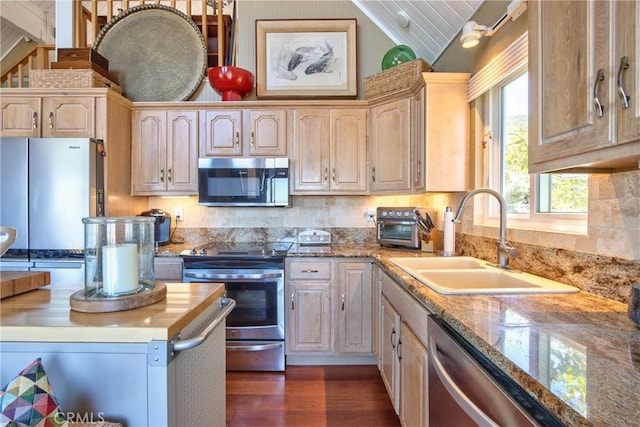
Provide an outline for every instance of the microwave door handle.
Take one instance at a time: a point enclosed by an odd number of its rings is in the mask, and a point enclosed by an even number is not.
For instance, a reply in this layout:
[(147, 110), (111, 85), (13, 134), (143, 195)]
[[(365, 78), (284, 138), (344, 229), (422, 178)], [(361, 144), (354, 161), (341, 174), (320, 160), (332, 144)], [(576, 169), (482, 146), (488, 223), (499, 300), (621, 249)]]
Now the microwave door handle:
[(263, 170), (261, 182), (260, 187), (260, 194), (262, 194), (264, 190), (265, 181), (266, 175), (266, 171)]
[(243, 179), (244, 176), (245, 178), (246, 172), (244, 171), (240, 171), (238, 172), (240, 180), (241, 188), (243, 194), (246, 193), (245, 187)]

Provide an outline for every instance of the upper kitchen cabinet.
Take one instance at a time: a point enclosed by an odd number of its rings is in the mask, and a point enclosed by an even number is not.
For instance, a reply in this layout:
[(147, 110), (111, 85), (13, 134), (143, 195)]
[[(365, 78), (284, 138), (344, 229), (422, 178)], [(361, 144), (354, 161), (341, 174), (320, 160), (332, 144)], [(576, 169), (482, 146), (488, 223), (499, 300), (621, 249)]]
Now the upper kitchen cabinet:
[(132, 153), (132, 195), (197, 195), (197, 181), (198, 111), (188, 110), (137, 110), (133, 112)]
[(529, 3), (529, 44), (530, 100), (531, 109), (529, 117), (529, 171), (533, 173), (567, 170), (584, 170), (637, 168), (640, 157), (640, 77), (638, 52), (640, 15), (638, 1), (555, 2), (533, 1)]
[(96, 132), (95, 125), (95, 98), (91, 96), (60, 96), (6, 97), (1, 98), (1, 118), (2, 127), (0, 131), (0, 136), (7, 137), (94, 137)]
[(202, 115), (202, 133), (203, 137), (199, 145), (199, 157), (236, 156), (251, 156), (270, 157), (287, 156), (287, 130), (286, 119), (287, 113), (285, 109), (252, 109), (250, 110), (205, 110)]
[(292, 143), (293, 147), (292, 159), (293, 181), (292, 194), (367, 194), (367, 108), (339, 108), (311, 108), (292, 109), (291, 114), (293, 125)]
[(407, 91), (375, 100), (371, 109), (371, 190), (373, 194), (451, 191), (466, 191), (469, 186), (469, 107), (466, 96), (469, 73), (423, 73), (424, 84), (414, 94)]

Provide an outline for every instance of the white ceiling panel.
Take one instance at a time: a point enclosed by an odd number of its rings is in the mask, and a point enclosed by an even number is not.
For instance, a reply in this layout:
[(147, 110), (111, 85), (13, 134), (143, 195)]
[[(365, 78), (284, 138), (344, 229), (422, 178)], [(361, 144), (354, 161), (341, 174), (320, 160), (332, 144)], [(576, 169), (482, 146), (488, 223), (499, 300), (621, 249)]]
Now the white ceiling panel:
[[(415, 52), (417, 57), (423, 58), (426, 62), (433, 64), (457, 35), (462, 27), (474, 14), (484, 0), (456, 0), (452, 1), (438, 0), (353, 0), (351, 1), (397, 44), (403, 44), (408, 46)], [(397, 16), (401, 13), (405, 13), (408, 17), (408, 25), (403, 28)]]

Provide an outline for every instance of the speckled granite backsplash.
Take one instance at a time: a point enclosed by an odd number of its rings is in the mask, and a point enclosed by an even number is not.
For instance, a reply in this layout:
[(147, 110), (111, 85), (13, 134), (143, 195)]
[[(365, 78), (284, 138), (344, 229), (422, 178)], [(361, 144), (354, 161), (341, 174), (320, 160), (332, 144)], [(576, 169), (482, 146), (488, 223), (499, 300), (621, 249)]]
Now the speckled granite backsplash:
[[(511, 267), (530, 273), (575, 286), (588, 292), (625, 303), (628, 301), (632, 284), (640, 282), (640, 262), (636, 261), (534, 245), (518, 242), (512, 242), (521, 254), (517, 258), (511, 260)], [(178, 228), (172, 241), (185, 241), (185, 249), (214, 241), (234, 241), (245, 242), (249, 241), (270, 242), (285, 240), (294, 240), (303, 228), (280, 228), (276, 227), (262, 228)], [(456, 247), (462, 254), (496, 262), (496, 240), (479, 236), (458, 234), (456, 238)], [(332, 234), (332, 243), (375, 243), (375, 228), (322, 228)], [(441, 236), (436, 236), (436, 247), (441, 244)]]

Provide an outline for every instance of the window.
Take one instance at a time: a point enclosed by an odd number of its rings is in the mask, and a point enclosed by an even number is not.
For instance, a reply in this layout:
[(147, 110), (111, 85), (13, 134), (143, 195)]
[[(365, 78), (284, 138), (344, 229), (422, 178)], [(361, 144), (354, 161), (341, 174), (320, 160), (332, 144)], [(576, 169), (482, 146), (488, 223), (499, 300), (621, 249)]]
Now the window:
[[(588, 196), (588, 174), (528, 174), (528, 77), (526, 57), (522, 52), (527, 44), (521, 37), (476, 75), (477, 81), (470, 82), (470, 98), (474, 97), (482, 130), (481, 152), (483, 185), (500, 192), (506, 200), (510, 228), (538, 229), (571, 232), (586, 232), (586, 219)], [(492, 198), (486, 198), (488, 205), (476, 208), (476, 221), (483, 225), (494, 225), (498, 216), (498, 207)]]

